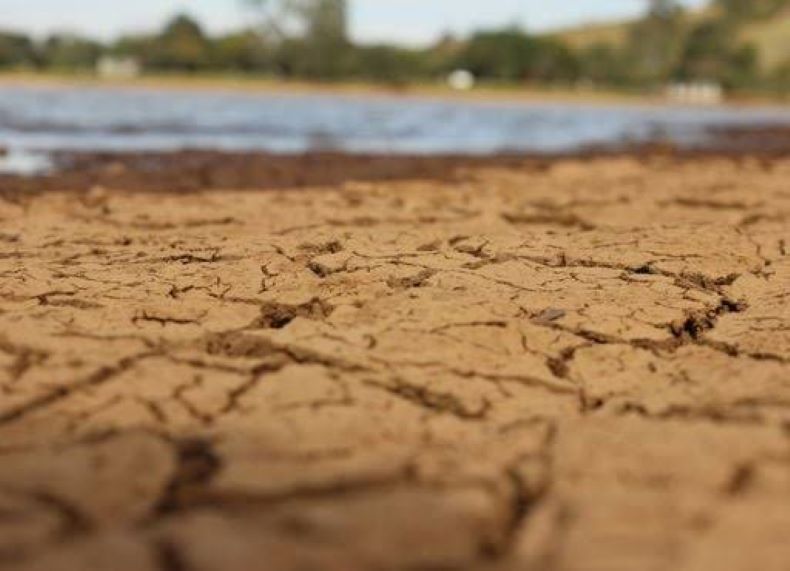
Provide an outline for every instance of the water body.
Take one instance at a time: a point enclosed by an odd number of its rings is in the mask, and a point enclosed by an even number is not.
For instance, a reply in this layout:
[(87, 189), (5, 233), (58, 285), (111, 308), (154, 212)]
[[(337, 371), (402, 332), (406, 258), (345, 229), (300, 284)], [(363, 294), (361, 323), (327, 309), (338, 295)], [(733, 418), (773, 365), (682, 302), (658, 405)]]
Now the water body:
[(712, 127), (790, 125), (790, 109), (756, 108), (601, 105), (454, 101), (413, 98), (235, 93), (224, 92), (89, 88), (1, 87), (0, 92), (0, 145), (11, 152), (0, 160), (0, 168), (33, 170), (46, 164), (39, 153), (52, 150), (121, 151), (164, 151), (181, 149), (258, 150), (287, 153), (320, 150), (373, 153), (446, 154), (479, 155), (506, 152), (554, 153), (572, 151), (593, 145), (614, 145), (664, 140), (685, 148), (708, 144)]

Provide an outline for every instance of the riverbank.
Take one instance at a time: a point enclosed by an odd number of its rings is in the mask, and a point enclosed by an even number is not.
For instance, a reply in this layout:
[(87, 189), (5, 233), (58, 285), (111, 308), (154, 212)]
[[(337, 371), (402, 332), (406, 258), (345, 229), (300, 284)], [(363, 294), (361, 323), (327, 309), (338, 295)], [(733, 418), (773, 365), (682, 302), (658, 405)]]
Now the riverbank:
[[(168, 568), (230, 571), (453, 569), (468, 571), (607, 569), (782, 571), (788, 558), (790, 482), (790, 346), (789, 159), (773, 155), (703, 156), (648, 152), (640, 154), (494, 162), (383, 163), (369, 172), (335, 159), (336, 170), (295, 158), (292, 169), (310, 178), (234, 175), (245, 160), (230, 159), (227, 177), (212, 178), (213, 167), (184, 168), (195, 187), (181, 188), (175, 176), (129, 190), (133, 177), (83, 188), (22, 191), (0, 197), (0, 549), (1, 571), (153, 571)], [(121, 173), (131, 165), (109, 161), (96, 171)]]
[[(665, 95), (583, 87), (578, 88), (499, 85), (481, 85), (469, 91), (456, 91), (441, 83), (411, 84), (392, 86), (359, 82), (322, 82), (288, 81), (262, 77), (231, 75), (150, 74), (130, 79), (103, 79), (91, 74), (69, 74), (18, 72), (2, 72), (0, 76), (0, 86), (67, 87), (92, 87), (128, 89), (191, 90), (244, 93), (341, 95), (348, 97), (375, 98), (429, 98), (447, 101), (471, 101), (514, 104), (544, 102), (608, 106), (650, 106), (685, 105), (668, 99)], [(705, 107), (725, 105), (729, 106), (764, 107), (787, 106), (789, 99), (758, 94), (736, 96), (719, 104), (699, 105)]]
[[(673, 107), (668, 105), (560, 103), (547, 99), (529, 104), (441, 101), (419, 96), (337, 96), (311, 92), (312, 96), (266, 92), (252, 97), (242, 92), (191, 89), (148, 89), (118, 86), (89, 89), (63, 83), (56, 89), (22, 82), (0, 90), (0, 144), (13, 153), (0, 163), (0, 170), (7, 171), (19, 163), (28, 172), (40, 163), (31, 153), (103, 154), (110, 151), (134, 154), (214, 149), (230, 153), (294, 155), (302, 152), (339, 155), (344, 152), (372, 156), (458, 156), (487, 157), (505, 154), (558, 155), (604, 148), (620, 152), (651, 145), (694, 151), (775, 152), (790, 147), (782, 133), (790, 130), (790, 107)], [(759, 135), (771, 129), (771, 140), (761, 141)], [(754, 135), (739, 136), (745, 129)]]
[[(229, 152), (206, 150), (188, 150), (169, 152), (96, 152), (58, 151), (21, 157), (29, 166), (50, 169), (36, 174), (34, 167), (18, 173), (0, 172), (0, 196), (30, 196), (53, 191), (86, 192), (96, 188), (127, 192), (150, 192), (185, 193), (231, 189), (252, 191), (336, 186), (351, 182), (370, 183), (386, 183), (416, 179), (446, 183), (459, 182), (462, 173), (475, 169), (497, 168), (543, 170), (560, 160), (592, 161), (609, 157), (621, 157), (636, 161), (664, 159), (682, 164), (703, 160), (723, 160), (769, 162), (790, 155), (790, 127), (726, 128), (717, 133), (709, 146), (690, 150), (663, 143), (592, 146), (584, 150), (553, 154), (501, 153), (477, 156), (457, 155), (397, 155), (331, 152), (280, 154), (261, 152)], [(0, 168), (4, 151), (0, 147)]]

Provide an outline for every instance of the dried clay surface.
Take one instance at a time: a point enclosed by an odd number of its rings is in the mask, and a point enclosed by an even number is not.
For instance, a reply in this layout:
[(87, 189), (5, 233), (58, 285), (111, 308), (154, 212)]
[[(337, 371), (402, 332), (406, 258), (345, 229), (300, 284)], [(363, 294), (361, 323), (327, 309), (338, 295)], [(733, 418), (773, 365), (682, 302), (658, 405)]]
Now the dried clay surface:
[(458, 173), (455, 181), (344, 182), (314, 189), (139, 193), (101, 190), (17, 195), (0, 200), (0, 568), (4, 571), (340, 571), (373, 570), (440, 571), (788, 570), (790, 545), (790, 160), (611, 158), (556, 161), (539, 169), (478, 166)]

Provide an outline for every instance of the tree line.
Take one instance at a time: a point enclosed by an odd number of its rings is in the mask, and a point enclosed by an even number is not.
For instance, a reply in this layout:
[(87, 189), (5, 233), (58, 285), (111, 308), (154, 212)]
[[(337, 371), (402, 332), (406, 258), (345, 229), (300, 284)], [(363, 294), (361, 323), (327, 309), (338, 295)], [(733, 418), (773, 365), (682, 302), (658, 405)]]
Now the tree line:
[(359, 45), (350, 41), (347, 26), (347, 0), (243, 0), (249, 7), (257, 25), (221, 36), (209, 36), (197, 21), (186, 15), (176, 16), (155, 33), (123, 37), (108, 44), (73, 35), (55, 35), (38, 42), (22, 34), (0, 33), (0, 68), (25, 68), (43, 70), (71, 70), (93, 69), (102, 56), (134, 57), (147, 72), (230, 72), (315, 80), (340, 80), (355, 79), (399, 84), (438, 79), (454, 69), (465, 68), (482, 80), (491, 82), (560, 85), (590, 84), (631, 89), (657, 87), (673, 81), (710, 81), (732, 90), (762, 87), (790, 90), (790, 61), (774, 70), (761, 70), (755, 46), (734, 40), (742, 27), (755, 20), (771, 18), (789, 6), (790, 0), (713, 0), (712, 8), (693, 18), (673, 0), (649, 0), (645, 15), (627, 29), (625, 40), (616, 44), (602, 42), (575, 49), (558, 36), (532, 34), (519, 27), (480, 31), (462, 39), (448, 34), (429, 48), (415, 49), (386, 45)]

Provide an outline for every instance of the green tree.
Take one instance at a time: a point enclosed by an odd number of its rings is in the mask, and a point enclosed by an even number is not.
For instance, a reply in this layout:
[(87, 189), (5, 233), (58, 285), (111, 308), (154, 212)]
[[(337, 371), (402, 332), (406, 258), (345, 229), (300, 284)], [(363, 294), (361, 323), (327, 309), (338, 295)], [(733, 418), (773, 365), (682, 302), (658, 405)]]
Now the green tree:
[(574, 79), (577, 74), (577, 62), (571, 51), (564, 45), (553, 40), (532, 37), (516, 27), (507, 29), (476, 33), (461, 50), (455, 62), (455, 66), (467, 69), (479, 77), (510, 81), (549, 81)]
[(777, 67), (777, 69), (772, 74), (769, 80), (772, 88), (780, 94), (786, 96), (790, 95), (790, 60), (789, 60)]
[(298, 38), (288, 38), (279, 43), (275, 51), (274, 60), (274, 71), (280, 75), (298, 77), (317, 80), (337, 80), (352, 75), (354, 67), (354, 50), (351, 45), (338, 43), (326, 44)]
[(0, 68), (27, 66), (35, 65), (37, 61), (37, 57), (34, 44), (31, 39), (23, 35), (14, 33), (0, 32)]
[(41, 47), (40, 56), (43, 64), (48, 67), (67, 70), (88, 69), (94, 68), (103, 50), (101, 44), (91, 40), (77, 36), (64, 34), (66, 35), (55, 35), (48, 38)]
[(427, 50), (424, 51), (421, 55), (427, 73), (434, 75), (444, 75), (454, 70), (457, 66), (462, 53), (465, 48), (465, 42), (449, 32), (445, 32), (435, 44)]
[(753, 19), (768, 18), (774, 15), (781, 10), (790, 6), (790, 0), (714, 0), (714, 4), (722, 10), (726, 18), (737, 21), (741, 21)]
[(335, 42), (344, 43), (348, 41), (348, 12), (346, 0), (302, 0), (298, 2), (294, 2), (295, 8), (301, 16), (306, 25), (306, 36), (314, 41)]
[(697, 25), (690, 33), (675, 74), (678, 79), (714, 81), (730, 88), (751, 86), (757, 79), (757, 52), (752, 46), (732, 43), (733, 27), (726, 20), (707, 20)]
[(228, 69), (236, 71), (253, 72), (259, 72), (271, 69), (273, 62), (273, 50), (267, 43), (262, 35), (252, 30), (247, 30), (229, 34), (218, 38), (213, 42), (212, 55), (212, 65), (221, 69)]
[(146, 49), (145, 59), (148, 66), (163, 69), (175, 69), (195, 71), (209, 67), (211, 60), (211, 44), (201, 27), (195, 20), (186, 15), (178, 15), (169, 21), (162, 31)]
[(428, 60), (426, 52), (406, 49), (383, 45), (358, 47), (353, 50), (352, 68), (354, 75), (366, 79), (398, 86), (405, 84), (410, 80), (425, 77), (428, 73)]
[(630, 83), (630, 69), (627, 65), (626, 56), (621, 49), (606, 43), (597, 43), (581, 51), (578, 56), (579, 60), (580, 76), (585, 79), (598, 83), (610, 85), (625, 85)]
[(318, 79), (334, 79), (349, 74), (352, 66), (353, 50), (348, 38), (347, 21), (348, 20), (347, 0), (245, 0), (245, 4), (255, 7), (260, 11), (263, 33), (274, 35), (279, 41), (276, 58), (276, 70), (285, 75), (295, 75)]
[(650, 0), (646, 16), (632, 27), (627, 49), (629, 56), (632, 76), (636, 82), (647, 84), (663, 83), (669, 76), (683, 47), (683, 12), (675, 0)]
[(258, 10), (266, 31), (273, 31), (281, 37), (292, 35), (294, 27), (297, 31), (297, 35), (309, 38), (330, 38), (334, 40), (348, 41), (348, 11), (347, 0), (243, 0), (243, 4)]

